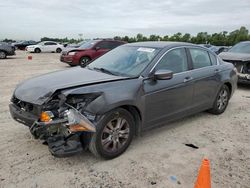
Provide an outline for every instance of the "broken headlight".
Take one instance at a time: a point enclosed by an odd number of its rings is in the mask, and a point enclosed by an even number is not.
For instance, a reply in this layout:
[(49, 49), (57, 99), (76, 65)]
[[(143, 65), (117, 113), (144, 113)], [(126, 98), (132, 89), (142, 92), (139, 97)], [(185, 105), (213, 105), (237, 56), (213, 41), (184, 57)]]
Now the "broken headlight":
[(76, 95), (72, 95), (67, 97), (66, 103), (72, 106), (78, 110), (82, 113), (83, 113), (87, 106), (99, 96), (101, 95), (98, 93), (93, 93), (95, 94), (90, 94)]
[(95, 126), (84, 116), (78, 111), (75, 109), (68, 109), (70, 110), (66, 110), (64, 115), (68, 120), (67, 126), (68, 125), (71, 132), (86, 131), (91, 132), (95, 132), (96, 130)]

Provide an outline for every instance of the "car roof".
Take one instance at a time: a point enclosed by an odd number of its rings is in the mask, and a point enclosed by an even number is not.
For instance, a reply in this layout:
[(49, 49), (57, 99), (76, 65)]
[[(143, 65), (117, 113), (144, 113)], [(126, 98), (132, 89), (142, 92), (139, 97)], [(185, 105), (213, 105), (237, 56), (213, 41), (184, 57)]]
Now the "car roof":
[(144, 47), (161, 48), (171, 47), (182, 46), (197, 46), (199, 45), (195, 45), (190, 43), (183, 42), (179, 42), (163, 41), (148, 41), (146, 42), (137, 42), (133, 43), (125, 44), (127, 46), (131, 46)]

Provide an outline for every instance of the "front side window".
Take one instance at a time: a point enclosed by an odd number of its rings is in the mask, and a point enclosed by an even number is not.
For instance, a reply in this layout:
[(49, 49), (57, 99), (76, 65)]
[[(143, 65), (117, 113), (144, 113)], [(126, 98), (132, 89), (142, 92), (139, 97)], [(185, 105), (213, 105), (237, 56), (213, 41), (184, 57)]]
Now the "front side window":
[(107, 41), (102, 41), (104, 42), (100, 42), (95, 46), (98, 47), (101, 49), (111, 49), (111, 46), (109, 42)]
[(191, 48), (190, 50), (189, 48), (191, 57), (193, 64), (193, 68), (196, 69), (205, 67), (210, 66), (211, 66), (211, 63), (209, 55), (207, 51), (201, 49)]
[(109, 46), (110, 44), (110, 49), (113, 49), (123, 44), (121, 42), (113, 41), (115, 42), (110, 42)]
[(47, 42), (43, 45), (56, 45), (56, 43), (52, 42)]
[(188, 70), (188, 66), (186, 52), (184, 48), (179, 48), (177, 49), (171, 50), (171, 51), (164, 55), (157, 65), (155, 69), (157, 70), (161, 69), (170, 70), (174, 72), (172, 73), (178, 73), (183, 72)]

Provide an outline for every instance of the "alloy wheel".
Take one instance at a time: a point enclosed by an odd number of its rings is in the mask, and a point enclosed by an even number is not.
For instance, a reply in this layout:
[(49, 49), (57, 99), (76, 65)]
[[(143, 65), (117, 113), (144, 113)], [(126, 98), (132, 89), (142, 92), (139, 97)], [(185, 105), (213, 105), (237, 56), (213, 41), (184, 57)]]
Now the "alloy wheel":
[(87, 65), (87, 63), (91, 60), (87, 57), (83, 57), (82, 59), (81, 57), (80, 64), (82, 67), (83, 67)]
[(5, 52), (0, 51), (0, 59), (2, 59), (6, 58), (6, 56)]
[(228, 94), (227, 90), (223, 89), (223, 91), (222, 89), (218, 97), (217, 104), (218, 109), (220, 110), (225, 108), (227, 104), (228, 100)]
[(101, 142), (102, 144), (103, 149), (108, 152), (115, 152), (120, 150), (126, 143), (128, 141), (130, 128), (129, 124), (125, 119), (121, 117), (117, 117), (108, 122), (108, 123), (104, 128), (102, 132)]

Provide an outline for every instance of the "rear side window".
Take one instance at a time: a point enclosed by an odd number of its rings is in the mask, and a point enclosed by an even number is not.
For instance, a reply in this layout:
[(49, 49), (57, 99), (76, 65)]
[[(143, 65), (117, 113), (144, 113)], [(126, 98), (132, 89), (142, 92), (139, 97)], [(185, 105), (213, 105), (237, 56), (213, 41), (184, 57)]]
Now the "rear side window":
[(210, 53), (209, 52), (210, 59), (212, 63), (212, 65), (217, 65), (217, 57), (214, 55)]
[(162, 69), (164, 69), (173, 71), (173, 73), (178, 73), (183, 72), (188, 70), (187, 58), (185, 49), (183, 48), (180, 48), (169, 51), (167, 54), (165, 54), (157, 65), (155, 69), (157, 70)]
[(189, 49), (190, 51), (191, 59), (192, 57), (193, 67), (195, 69), (202, 68), (204, 67), (211, 66), (211, 63), (209, 55), (207, 51), (200, 49), (193, 48)]

